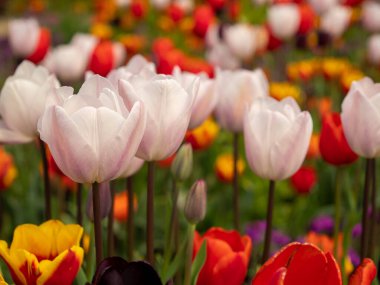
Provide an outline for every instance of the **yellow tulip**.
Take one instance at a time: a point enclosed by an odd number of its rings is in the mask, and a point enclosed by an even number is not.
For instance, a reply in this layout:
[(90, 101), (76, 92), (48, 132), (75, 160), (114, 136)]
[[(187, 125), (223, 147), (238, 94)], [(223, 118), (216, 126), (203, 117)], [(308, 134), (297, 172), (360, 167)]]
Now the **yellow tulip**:
[(75, 277), (78, 272), (83, 260), (83, 250), (79, 245), (83, 232), (83, 228), (78, 225), (65, 225), (61, 222), (57, 220), (50, 220), (38, 226), (30, 224), (25, 224), (17, 227), (14, 232), (13, 240), (9, 249), (6, 241), (0, 241), (0, 256), (4, 261), (10, 271), (13, 280), (16, 285), (51, 285), (55, 284), (66, 285), (72, 284)]

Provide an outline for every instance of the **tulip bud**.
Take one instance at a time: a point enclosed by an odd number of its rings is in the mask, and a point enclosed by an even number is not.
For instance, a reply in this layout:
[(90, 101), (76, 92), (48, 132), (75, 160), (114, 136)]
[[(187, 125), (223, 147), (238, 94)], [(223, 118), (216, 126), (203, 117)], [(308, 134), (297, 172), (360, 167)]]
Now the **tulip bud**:
[(175, 178), (179, 180), (180, 181), (186, 180), (190, 175), (192, 170), (193, 164), (193, 154), (191, 144), (187, 143), (183, 145), (182, 145), (177, 154), (173, 162), (171, 167), (171, 171)]
[(205, 216), (206, 212), (207, 193), (207, 188), (206, 184), (204, 180), (197, 180), (193, 185), (188, 193), (184, 210), (185, 216), (189, 223), (195, 224), (203, 220)]
[[(101, 203), (100, 204), (100, 213), (101, 219), (103, 219), (108, 216), (109, 213), (111, 209), (111, 199), (110, 182), (108, 181), (99, 184), (100, 198)], [(92, 189), (89, 193), (86, 205), (86, 213), (88, 217), (91, 221), (94, 221), (93, 206), (93, 194)]]

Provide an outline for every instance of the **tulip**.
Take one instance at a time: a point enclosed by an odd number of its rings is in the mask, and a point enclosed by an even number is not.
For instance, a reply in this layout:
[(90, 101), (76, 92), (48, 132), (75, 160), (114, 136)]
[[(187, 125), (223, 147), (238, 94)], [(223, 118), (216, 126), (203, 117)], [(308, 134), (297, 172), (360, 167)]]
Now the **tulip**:
[(366, 78), (353, 82), (349, 91), (342, 104), (342, 111), (341, 116), (344, 133), (347, 139), (347, 142), (354, 152), (363, 157), (368, 158), (374, 158), (380, 156), (380, 121), (378, 118), (380, 109), (376, 103), (376, 99), (380, 97), (380, 85), (373, 82), (370, 78), (366, 77)]
[(5, 143), (27, 143), (33, 141), (37, 136), (37, 121), (44, 111), (46, 100), (49, 94), (59, 85), (54, 75), (49, 75), (47, 69), (40, 66), (36, 66), (30, 62), (24, 61), (18, 67), (15, 73), (6, 80), (0, 94), (0, 112), (2, 119), (0, 122), (0, 142)]
[(239, 132), (243, 130), (244, 111), (247, 106), (259, 98), (262, 98), (268, 96), (268, 82), (265, 75), (261, 69), (256, 69), (254, 72), (242, 70), (234, 71), (222, 71), (217, 74), (216, 83), (216, 91), (219, 97), (215, 112), (216, 117), (220, 125), (227, 130), (234, 132)]
[(299, 5), (300, 21), (300, 23), (299, 28), (297, 33), (300, 35), (305, 35), (307, 34), (314, 28), (315, 24), (316, 17), (315, 13), (313, 9), (310, 5), (306, 4), (301, 4), (303, 5)]
[(17, 170), (14, 164), (12, 156), (3, 149), (5, 148), (0, 147), (0, 192), (3, 191), (7, 190), (9, 186), (11, 186), (15, 179), (17, 175)]
[(44, 58), (48, 51), (50, 44), (50, 32), (45, 28), (40, 28), (40, 27), (36, 19), (32, 18), (30, 19), (19, 19), (11, 20), (9, 24), (9, 39), (12, 50), (14, 54), (20, 57), (25, 58), (35, 63), (40, 62)]
[(365, 1), (362, 6), (362, 21), (363, 25), (368, 31), (373, 32), (380, 32), (380, 20), (378, 16), (380, 12), (380, 4), (374, 1)]
[(348, 144), (345, 136), (343, 130), (341, 118), (339, 113), (331, 113), (325, 115), (323, 119), (321, 132), (320, 135), (319, 149), (323, 159), (327, 162), (334, 165), (338, 166), (352, 163), (357, 160), (358, 156), (352, 151)]
[(271, 31), (275, 37), (281, 40), (289, 39), (291, 37), (295, 35), (298, 30), (300, 26), (300, 20), (301, 20), (299, 11), (297, 5), (292, 3), (287, 4), (281, 4), (273, 5), (269, 8), (268, 15), (268, 23)]
[(8, 283), (6, 283), (2, 275), (0, 273), (0, 285), (8, 285)]
[(147, 126), (137, 154), (137, 156), (147, 161), (156, 161), (165, 159), (174, 153), (179, 147), (185, 135), (190, 119), (192, 107), (199, 82), (197, 80), (186, 90), (181, 87), (172, 77), (160, 75), (149, 79), (142, 78), (141, 76), (132, 76), (129, 81), (121, 80), (119, 84), (119, 91), (128, 109), (132, 108), (133, 104), (140, 100), (143, 102), (147, 111)]
[(199, 180), (194, 183), (189, 192), (187, 196), (185, 205), (184, 209), (184, 213), (185, 217), (189, 223), (194, 224), (201, 222), (204, 218), (206, 214), (207, 198), (207, 186), (204, 180)]
[(339, 0), (308, 0), (308, 2), (318, 14), (322, 14), (324, 13), (339, 3)]
[(195, 10), (193, 15), (194, 21), (194, 33), (200, 37), (204, 38), (206, 34), (208, 29), (214, 21), (215, 20), (215, 16), (213, 11), (211, 7), (207, 5), (199, 5)]
[[(229, 26), (224, 30), (223, 30), (225, 42), (233, 54), (240, 59), (244, 60), (248, 60), (252, 58), (255, 52), (256, 48), (256, 36), (255, 31), (251, 25), (245, 24), (234, 24), (236, 25)], [(239, 40), (245, 38), (243, 43)]]
[(377, 34), (370, 36), (367, 42), (367, 55), (368, 61), (376, 66), (380, 66), (380, 34)]
[(147, 284), (152, 285), (163, 285), (157, 273), (154, 269), (149, 263), (142, 261), (127, 262), (123, 258), (115, 256), (104, 259), (98, 266), (92, 281), (92, 284), (96, 285), (107, 284), (120, 285), (124, 284), (145, 285)]
[(173, 75), (175, 79), (179, 82), (184, 89), (189, 89), (195, 80), (198, 78), (200, 79), (199, 89), (195, 97), (194, 105), (193, 107), (189, 124), (189, 129), (193, 129), (201, 125), (210, 115), (216, 105), (217, 101), (217, 94), (215, 91), (215, 80), (211, 79), (204, 73), (200, 73), (198, 76), (194, 74), (187, 72), (181, 72), (179, 68), (175, 67), (173, 71)]
[[(115, 194), (114, 201), (114, 206), (113, 215), (116, 220), (120, 222), (125, 222), (130, 218), (128, 214), (129, 212), (129, 199), (126, 191), (122, 191), (122, 192)], [(134, 194), (132, 201), (133, 208), (132, 211), (136, 212), (138, 207), (137, 198), (136, 194), (135, 196)]]
[(312, 244), (302, 244), (297, 242), (293, 242), (284, 247), (273, 256), (261, 267), (252, 281), (252, 285), (272, 284), (295, 285), (307, 284), (312, 285), (341, 285), (342, 283), (339, 267), (330, 252), (326, 253), (326, 254)]
[(334, 38), (337, 38), (341, 36), (349, 26), (352, 12), (352, 9), (348, 7), (340, 5), (336, 5), (330, 9), (322, 16), (320, 26), (321, 30), (325, 32)]
[(222, 43), (218, 43), (212, 47), (207, 52), (206, 57), (208, 61), (217, 67), (219, 67), (223, 69), (229, 69), (233, 70), (236, 69), (240, 66), (240, 62), (238, 58), (234, 55), (226, 44)]
[[(269, 97), (253, 102), (245, 117), (244, 124), (244, 136), (247, 159), (252, 170), (260, 177), (275, 180), (282, 180), (287, 178), (294, 174), (300, 167), (305, 157), (310, 141), (312, 130), (312, 120), (309, 112), (301, 112), (298, 105), (293, 98), (287, 98), (279, 102)], [(297, 152), (291, 151), (297, 148)]]
[(83, 232), (83, 228), (78, 225), (65, 225), (57, 220), (50, 220), (38, 226), (30, 224), (25, 224), (17, 227), (14, 232), (13, 240), (9, 249), (6, 241), (0, 241), (0, 256), (6, 264), (16, 285), (30, 285), (57, 284), (68, 285), (72, 284), (81, 266), (83, 257), (83, 250), (79, 245)]
[(242, 236), (241, 237), (237, 231), (227, 231), (221, 228), (214, 228), (209, 229), (202, 237), (196, 231), (194, 239), (194, 257), (197, 254), (203, 242), (206, 242), (206, 260), (200, 271), (197, 283), (197, 285), (218, 285), (222, 284), (237, 285), (242, 285), (247, 273), (247, 269), (250, 259), (252, 247), (251, 239), (246, 235)]
[[(215, 168), (216, 174), (219, 180), (225, 183), (231, 183), (233, 180), (234, 173), (233, 172), (234, 165), (233, 156), (230, 154), (222, 154), (217, 157), (215, 164)], [(241, 175), (244, 171), (246, 166), (243, 160), (239, 158), (237, 165), (238, 176), (239, 175)]]
[(374, 263), (371, 259), (365, 258), (362, 262), (356, 269), (351, 276), (349, 281), (349, 285), (371, 285), (373, 281), (376, 277), (376, 271), (377, 273), (376, 267)]
[(302, 194), (306, 194), (310, 192), (310, 191), (314, 186), (316, 182), (317, 177), (316, 176), (316, 172), (314, 168), (304, 166), (299, 169), (291, 178), (291, 182), (293, 186), (297, 193)]

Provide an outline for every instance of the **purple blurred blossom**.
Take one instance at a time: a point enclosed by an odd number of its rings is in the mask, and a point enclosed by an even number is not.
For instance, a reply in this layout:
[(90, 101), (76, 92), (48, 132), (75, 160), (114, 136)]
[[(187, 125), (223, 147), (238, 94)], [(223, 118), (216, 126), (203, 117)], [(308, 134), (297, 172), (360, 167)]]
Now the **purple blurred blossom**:
[(360, 257), (357, 252), (353, 249), (349, 249), (349, 250), (348, 254), (351, 261), (354, 266), (355, 267), (359, 266), (360, 262)]
[[(257, 245), (264, 242), (265, 231), (266, 227), (266, 222), (261, 220), (250, 224), (247, 226), (246, 231), (247, 235), (252, 239), (252, 244)], [(291, 238), (280, 230), (273, 229), (272, 232), (272, 244), (277, 247), (281, 247), (291, 242)]]
[(359, 222), (359, 224), (357, 224), (353, 227), (352, 232), (352, 237), (357, 238), (361, 236), (362, 230), (362, 226)]
[(313, 219), (310, 225), (310, 230), (315, 232), (320, 233), (332, 234), (333, 232), (334, 226), (334, 222), (332, 218), (332, 217), (325, 215), (321, 215), (323, 216), (319, 216)]

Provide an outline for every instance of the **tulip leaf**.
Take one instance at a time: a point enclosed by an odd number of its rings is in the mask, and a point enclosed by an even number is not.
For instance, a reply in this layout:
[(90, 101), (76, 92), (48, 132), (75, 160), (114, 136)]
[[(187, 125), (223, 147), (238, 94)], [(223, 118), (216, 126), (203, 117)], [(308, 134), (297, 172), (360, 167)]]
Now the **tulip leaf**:
[(194, 285), (197, 283), (198, 277), (201, 270), (206, 260), (207, 256), (207, 244), (204, 240), (193, 262), (191, 270), (191, 284)]
[(180, 267), (184, 261), (185, 259), (186, 247), (187, 243), (187, 239), (185, 239), (181, 246), (172, 263), (170, 264), (166, 274), (164, 275), (166, 276), (162, 276), (163, 282), (165, 285), (169, 280), (169, 279), (173, 277)]
[(86, 275), (82, 267), (80, 267), (80, 269), (77, 275), (75, 280), (75, 284), (82, 285), (82, 284), (86, 284), (88, 280), (87, 279)]

